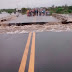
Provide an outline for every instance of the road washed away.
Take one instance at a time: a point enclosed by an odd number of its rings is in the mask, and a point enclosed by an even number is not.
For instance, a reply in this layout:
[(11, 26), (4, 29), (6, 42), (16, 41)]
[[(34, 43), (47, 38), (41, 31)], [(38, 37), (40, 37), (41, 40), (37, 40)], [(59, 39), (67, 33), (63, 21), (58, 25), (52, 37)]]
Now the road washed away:
[(18, 26), (0, 26), (0, 34), (5, 33), (10, 34), (23, 33), (35, 32), (39, 32), (48, 31), (57, 32), (68, 31), (72, 32), (72, 22), (71, 24), (67, 24), (53, 23), (45, 23), (47, 24), (39, 25), (41, 24), (33, 25), (35, 24), (30, 25)]

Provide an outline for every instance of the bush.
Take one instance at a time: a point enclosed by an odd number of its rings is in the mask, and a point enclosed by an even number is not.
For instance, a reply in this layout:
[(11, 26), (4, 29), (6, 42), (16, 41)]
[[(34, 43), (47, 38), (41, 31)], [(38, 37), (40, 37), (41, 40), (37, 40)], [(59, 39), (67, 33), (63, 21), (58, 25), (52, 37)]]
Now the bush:
[(57, 8), (56, 13), (61, 13), (63, 10), (63, 8)]

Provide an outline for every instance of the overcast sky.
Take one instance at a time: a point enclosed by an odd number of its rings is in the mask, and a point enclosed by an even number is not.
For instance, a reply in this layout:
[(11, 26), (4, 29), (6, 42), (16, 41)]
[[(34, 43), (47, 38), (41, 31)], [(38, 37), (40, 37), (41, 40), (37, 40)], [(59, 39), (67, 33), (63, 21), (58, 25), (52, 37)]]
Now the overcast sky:
[(71, 5), (72, 5), (72, 0), (0, 0), (0, 9), (5, 8), (15, 8), (19, 7), (17, 8), (26, 7), (49, 7), (53, 5), (57, 6), (66, 5), (64, 4)]

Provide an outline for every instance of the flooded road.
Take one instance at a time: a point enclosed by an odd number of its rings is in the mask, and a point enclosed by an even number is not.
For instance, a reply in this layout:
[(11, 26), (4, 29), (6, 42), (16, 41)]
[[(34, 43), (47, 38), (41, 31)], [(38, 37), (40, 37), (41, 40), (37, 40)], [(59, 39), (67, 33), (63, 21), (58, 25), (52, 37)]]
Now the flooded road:
[(0, 72), (72, 72), (72, 33), (70, 32), (39, 32), (41, 33), (37, 32), (38, 33), (32, 32), (34, 33), (15, 34), (0, 34)]

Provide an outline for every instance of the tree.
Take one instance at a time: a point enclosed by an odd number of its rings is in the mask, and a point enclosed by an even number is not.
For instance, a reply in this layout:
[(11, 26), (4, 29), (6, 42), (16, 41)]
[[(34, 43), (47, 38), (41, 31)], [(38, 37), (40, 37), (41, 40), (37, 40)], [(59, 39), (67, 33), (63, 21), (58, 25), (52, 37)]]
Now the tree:
[(24, 14), (25, 14), (27, 10), (26, 8), (22, 8), (21, 10), (23, 15)]

